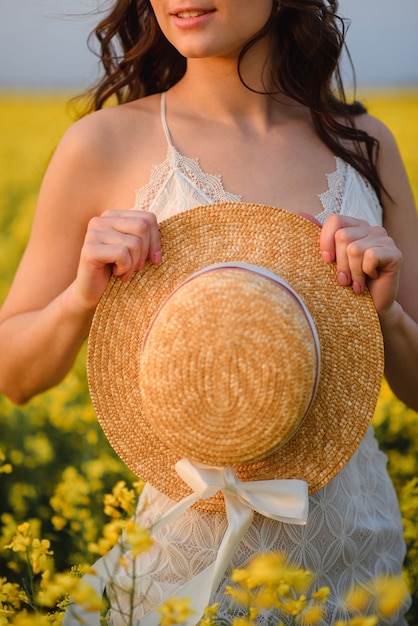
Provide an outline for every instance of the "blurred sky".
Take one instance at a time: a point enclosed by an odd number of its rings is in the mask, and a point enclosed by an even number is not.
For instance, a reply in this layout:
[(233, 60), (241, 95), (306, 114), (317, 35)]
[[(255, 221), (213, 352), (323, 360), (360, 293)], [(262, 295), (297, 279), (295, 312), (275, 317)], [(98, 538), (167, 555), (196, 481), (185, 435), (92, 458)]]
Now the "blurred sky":
[[(92, 15), (98, 8), (111, 5), (111, 0), (0, 0), (0, 89), (38, 87), (85, 88), (96, 78), (97, 61), (86, 45), (87, 34), (98, 20), (96, 15)], [(391, 86), (418, 85), (418, 0), (340, 0), (340, 14), (352, 20), (347, 40), (356, 69), (358, 84)]]

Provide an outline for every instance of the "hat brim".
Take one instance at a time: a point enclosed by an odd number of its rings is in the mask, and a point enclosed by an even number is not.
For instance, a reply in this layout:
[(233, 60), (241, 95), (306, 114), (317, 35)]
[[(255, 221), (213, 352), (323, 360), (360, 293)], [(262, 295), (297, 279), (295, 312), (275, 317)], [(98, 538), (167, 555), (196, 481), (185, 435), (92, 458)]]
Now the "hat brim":
[[(359, 445), (374, 413), (383, 374), (383, 344), (379, 321), (370, 294), (356, 295), (353, 290), (339, 285), (334, 264), (324, 264), (319, 251), (319, 227), (302, 217), (275, 207), (242, 203), (225, 203), (198, 207), (176, 215), (159, 224), (164, 259), (160, 265), (147, 264), (144, 270), (135, 274), (129, 284), (113, 277), (96, 310), (89, 337), (87, 369), (91, 397), (103, 431), (117, 454), (132, 471), (177, 502), (190, 493), (190, 489), (177, 475), (173, 466), (179, 459), (153, 431), (141, 402), (140, 390), (141, 380), (140, 357), (143, 339), (154, 316), (170, 293), (194, 273), (215, 263), (242, 262), (264, 267), (286, 280), (301, 297), (314, 319), (321, 346), (321, 368), (317, 392), (306, 418), (294, 437), (281, 448), (263, 460), (235, 467), (236, 474), (242, 481), (293, 478), (308, 481), (310, 495), (324, 486), (344, 467)], [(200, 509), (216, 512), (224, 509), (222, 495), (198, 503)]]

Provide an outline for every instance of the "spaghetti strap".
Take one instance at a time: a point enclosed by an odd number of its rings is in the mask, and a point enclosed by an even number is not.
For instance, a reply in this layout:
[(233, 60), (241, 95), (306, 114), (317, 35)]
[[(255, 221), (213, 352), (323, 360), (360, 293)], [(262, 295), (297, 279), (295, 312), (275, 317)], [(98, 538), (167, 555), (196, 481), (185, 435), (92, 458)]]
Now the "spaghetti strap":
[(166, 116), (166, 92), (162, 92), (161, 95), (161, 121), (167, 141), (167, 142), (169, 146), (173, 146), (170, 134), (167, 123)]

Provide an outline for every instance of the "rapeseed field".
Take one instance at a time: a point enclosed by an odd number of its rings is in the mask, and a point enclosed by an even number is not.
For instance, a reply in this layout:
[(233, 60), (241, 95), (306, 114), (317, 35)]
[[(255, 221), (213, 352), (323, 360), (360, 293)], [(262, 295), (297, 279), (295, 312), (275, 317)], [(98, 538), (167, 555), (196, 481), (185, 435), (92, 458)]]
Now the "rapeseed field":
[[(94, 561), (110, 511), (103, 511), (104, 494), (118, 493), (114, 510), (130, 513), (137, 480), (115, 455), (98, 426), (88, 393), (85, 374), (85, 350), (83, 350), (72, 371), (58, 387), (35, 398), (24, 407), (15, 407), (0, 395), (0, 625), (12, 623), (14, 587), (26, 577), (27, 553), (14, 548), (13, 538), (19, 537), (23, 546), (29, 546), (27, 522), (33, 537), (43, 537), (35, 545), (38, 571), (55, 571), (59, 572), (71, 566)], [(74, 111), (63, 94), (3, 94), (0, 99), (0, 302), (4, 299), (29, 235), (39, 185), (52, 153), (65, 129), (72, 123)], [(389, 469), (400, 500), (408, 552), (405, 575), (415, 600), (408, 618), (412, 626), (418, 625), (418, 414), (398, 402), (384, 382), (374, 420), (377, 436), (389, 459)], [(364, 90), (359, 96), (371, 112), (389, 125), (397, 140), (409, 174), (415, 196), (418, 201), (418, 90), (377, 92)]]

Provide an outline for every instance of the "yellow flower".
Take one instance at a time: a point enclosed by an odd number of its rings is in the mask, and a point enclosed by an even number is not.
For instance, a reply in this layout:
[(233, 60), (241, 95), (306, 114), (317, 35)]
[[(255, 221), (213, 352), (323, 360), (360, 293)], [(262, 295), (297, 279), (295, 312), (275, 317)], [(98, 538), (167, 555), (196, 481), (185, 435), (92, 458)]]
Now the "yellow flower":
[(258, 608), (266, 610), (268, 609), (281, 608), (281, 603), (277, 596), (277, 592), (274, 588), (270, 587), (263, 587), (254, 592), (253, 598), (253, 602)]
[(70, 573), (57, 573), (51, 578), (49, 570), (42, 574), (41, 588), (37, 595), (37, 601), (40, 606), (53, 608), (57, 605), (58, 601), (68, 594), (71, 594), (76, 585), (79, 583), (79, 578)]
[(10, 474), (13, 470), (13, 469), (10, 463), (4, 463), (5, 459), (6, 461), (6, 456), (3, 451), (4, 450), (0, 450), (0, 463), (3, 463), (3, 465), (0, 465), (0, 474)]
[(133, 483), (133, 486), (135, 490), (137, 495), (139, 495), (141, 494), (143, 490), (145, 485), (145, 481), (140, 479), (139, 479)]
[(305, 570), (292, 564), (288, 564), (288, 571), (287, 576), (289, 583), (293, 590), (297, 593), (302, 593), (307, 591), (312, 585), (314, 581), (315, 577), (311, 571)]
[(250, 581), (251, 588), (257, 586), (278, 584), (286, 578), (287, 571), (285, 562), (286, 560), (284, 554), (277, 552), (272, 552), (270, 553), (262, 553), (254, 557), (247, 568), (248, 578)]
[(232, 621), (232, 626), (255, 626), (255, 622), (251, 619), (248, 617), (234, 617)]
[(401, 577), (380, 577), (372, 581), (371, 586), (371, 591), (376, 595), (376, 611), (383, 617), (388, 618), (395, 614), (403, 604), (408, 594), (408, 589), (405, 583)]
[(199, 622), (199, 626), (216, 626), (216, 621), (217, 611), (219, 606), (219, 602), (218, 602), (206, 607), (204, 611), (204, 615)]
[(175, 597), (170, 599), (157, 609), (161, 615), (160, 622), (160, 626), (170, 626), (174, 624), (184, 624), (195, 612), (190, 609), (191, 600), (187, 598), (179, 598)]
[(44, 616), (39, 614), (28, 613), (27, 611), (22, 611), (15, 615), (12, 622), (4, 622), (6, 625), (11, 623), (15, 626), (50, 626), (50, 622), (48, 616)]
[(247, 582), (249, 577), (249, 573), (246, 569), (242, 568), (237, 568), (232, 571), (231, 576), (231, 581), (234, 582), (247, 586)]
[(122, 516), (121, 510), (129, 515), (133, 514), (133, 508), (136, 495), (134, 491), (127, 488), (125, 481), (119, 481), (113, 488), (111, 494), (105, 494), (104, 499), (104, 513), (110, 517), (119, 518)]
[(246, 585), (250, 589), (259, 586), (265, 586), (276, 587), (279, 595), (287, 597), (291, 587), (297, 594), (305, 591), (312, 583), (314, 578), (312, 573), (287, 562), (287, 558), (285, 554), (278, 552), (271, 552), (267, 553), (262, 553), (254, 557), (247, 568), (248, 577)]
[(98, 436), (98, 432), (92, 429), (89, 429), (87, 432), (86, 439), (89, 444), (93, 446), (97, 444)]
[(277, 585), (277, 594), (281, 597), (285, 598), (290, 597), (291, 591), (292, 589), (289, 583), (283, 581)]
[(251, 604), (251, 594), (249, 590), (243, 587), (237, 586), (239, 587), (234, 587), (227, 585), (225, 589), (225, 595), (231, 596), (236, 602), (242, 606), (247, 607)]
[(50, 541), (46, 539), (42, 539), (42, 540), (35, 538), (32, 542), (30, 558), (31, 558), (33, 572), (36, 574), (40, 573), (45, 568), (47, 561), (47, 556), (52, 556), (54, 553), (50, 549)]
[(356, 616), (351, 619), (349, 623), (350, 626), (377, 626), (379, 620), (378, 620), (377, 616)]
[(353, 612), (360, 612), (366, 610), (370, 602), (370, 593), (363, 587), (357, 585), (347, 592), (345, 599), (345, 605), (348, 611)]
[(6, 578), (0, 578), (0, 608), (3, 602), (5, 602), (16, 610), (20, 608), (22, 604), (27, 602), (28, 600), (26, 593), (22, 590), (18, 583), (12, 583), (8, 582)]
[(18, 526), (16, 534), (9, 545), (5, 546), (5, 548), (11, 549), (15, 552), (27, 552), (29, 546), (31, 542), (30, 535), (30, 526), (28, 522), (25, 522)]
[(67, 524), (67, 520), (64, 518), (60, 516), (55, 515), (51, 517), (51, 521), (55, 530), (59, 531), (63, 529)]
[(303, 594), (297, 599), (286, 600), (282, 606), (284, 612), (290, 615), (295, 616), (299, 615), (306, 607), (306, 598)]
[(250, 607), (249, 612), (249, 618), (253, 620), (254, 620), (258, 617), (259, 613), (258, 609), (254, 607)]
[(300, 623), (304, 626), (313, 626), (319, 623), (323, 619), (325, 612), (324, 608), (322, 604), (314, 603), (307, 607), (300, 615)]
[(315, 599), (320, 600), (324, 605), (327, 600), (330, 593), (330, 588), (326, 586), (322, 587), (312, 594), (312, 598)]
[(24, 445), (26, 456), (26, 464), (29, 458), (32, 465), (45, 465), (49, 463), (54, 459), (54, 452), (53, 447), (47, 436), (43, 433), (36, 433), (38, 434), (31, 433), (30, 437), (25, 438)]
[(148, 530), (136, 524), (134, 520), (130, 520), (127, 524), (125, 530), (125, 534), (126, 540), (130, 546), (130, 549), (133, 555), (133, 556), (137, 556), (141, 553), (147, 551), (153, 544), (153, 540)]
[(72, 597), (75, 603), (81, 606), (85, 611), (90, 612), (100, 611), (102, 603), (102, 598), (97, 593), (95, 589), (89, 584), (81, 580), (76, 586), (72, 592)]
[(107, 553), (119, 540), (121, 532), (126, 525), (126, 521), (117, 519), (112, 519), (112, 521), (105, 525), (102, 530), (103, 536), (96, 542), (89, 543), (88, 550), (93, 553), (103, 555)]
[(47, 588), (50, 583), (51, 579), (51, 572), (48, 568), (47, 570), (44, 570), (41, 575), (41, 580), (40, 587), (43, 588)]

